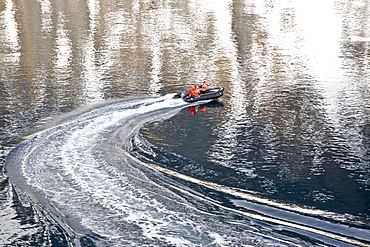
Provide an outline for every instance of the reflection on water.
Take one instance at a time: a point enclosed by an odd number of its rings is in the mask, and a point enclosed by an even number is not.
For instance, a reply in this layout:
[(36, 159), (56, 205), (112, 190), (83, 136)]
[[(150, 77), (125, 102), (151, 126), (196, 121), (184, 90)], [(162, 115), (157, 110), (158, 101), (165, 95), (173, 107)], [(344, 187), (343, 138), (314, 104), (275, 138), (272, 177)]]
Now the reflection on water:
[[(370, 90), (369, 86), (370, 68), (370, 5), (367, 0), (299, 1), (190, 0), (186, 1), (74, 0), (33, 0), (27, 1), (5, 0), (0, 2), (0, 114), (0, 146), (2, 167), (4, 157), (22, 136), (45, 122), (47, 117), (70, 111), (84, 105), (106, 100), (129, 97), (158, 96), (182, 91), (206, 79), (212, 86), (223, 86), (228, 92), (222, 99), (224, 107), (201, 106), (186, 109), (172, 118), (147, 125), (143, 130), (144, 135), (156, 146), (169, 148), (173, 152), (193, 160), (198, 165), (187, 170), (175, 165), (179, 172), (234, 188), (245, 190), (287, 203), (298, 204), (336, 212), (366, 223), (369, 219), (370, 161)], [(34, 233), (17, 231), (21, 223), (14, 219), (17, 214), (12, 208), (13, 192), (6, 181), (6, 175), (1, 174), (2, 194), (6, 200), (1, 206), (7, 214), (0, 228), (7, 228), (6, 242), (18, 241), (12, 233), (30, 236)], [(193, 135), (202, 137), (201, 143)], [(171, 162), (163, 165), (173, 168)]]
[(195, 115), (198, 111), (200, 108), (201, 112), (202, 113), (206, 113), (207, 107), (205, 106), (200, 106), (202, 107), (196, 106), (192, 106), (188, 108), (190, 109), (189, 110), (191, 114), (191, 115)]
[(20, 46), (19, 48), (18, 31), (18, 26), (15, 20), (15, 14), (13, 2), (10, 0), (5, 1), (5, 9), (2, 13), (1, 24), (4, 28), (1, 31), (1, 35), (2, 49), (4, 54), (2, 56), (3, 60), (2, 63), (10, 65), (18, 63), (19, 56), (19, 52)]

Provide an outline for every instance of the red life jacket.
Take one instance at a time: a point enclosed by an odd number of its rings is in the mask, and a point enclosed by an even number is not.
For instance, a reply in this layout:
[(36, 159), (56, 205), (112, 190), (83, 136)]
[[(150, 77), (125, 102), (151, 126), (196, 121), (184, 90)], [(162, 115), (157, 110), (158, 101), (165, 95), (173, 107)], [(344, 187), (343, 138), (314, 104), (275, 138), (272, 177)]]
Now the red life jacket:
[(207, 89), (207, 84), (205, 83), (203, 83), (201, 91), (205, 92)]
[(195, 86), (194, 86), (189, 90), (190, 92), (190, 96), (194, 96), (192, 95), (196, 96), (200, 94), (200, 93), (199, 89)]

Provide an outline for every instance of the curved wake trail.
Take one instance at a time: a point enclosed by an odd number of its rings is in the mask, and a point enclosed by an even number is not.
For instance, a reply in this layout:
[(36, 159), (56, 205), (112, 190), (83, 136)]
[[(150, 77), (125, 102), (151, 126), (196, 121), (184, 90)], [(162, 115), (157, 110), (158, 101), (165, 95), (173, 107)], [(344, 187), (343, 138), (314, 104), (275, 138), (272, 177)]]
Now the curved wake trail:
[[(137, 162), (149, 167), (167, 176), (201, 186), (217, 193), (222, 193), (228, 197), (233, 206), (225, 206), (208, 198), (204, 197), (198, 199), (206, 202), (210, 204), (217, 204), (219, 207), (234, 213), (238, 215), (242, 215), (251, 220), (252, 224), (257, 225), (267, 226), (271, 229), (290, 232), (304, 237), (309, 237), (331, 246), (370, 246), (370, 232), (368, 229), (358, 228), (358, 222), (352, 224), (344, 215), (319, 209), (288, 204), (246, 192), (237, 188), (233, 188), (186, 175), (164, 167), (152, 158), (146, 154), (151, 153), (156, 153), (156, 147), (146, 140), (139, 136), (134, 142), (136, 146), (135, 154), (141, 159), (149, 162), (137, 160)], [(187, 188), (182, 188), (176, 185), (176, 190), (180, 191), (193, 197), (198, 197), (197, 194)], [(363, 222), (362, 227), (367, 226)], [(181, 160), (181, 156), (176, 157)], [(174, 158), (167, 157), (169, 160)], [(233, 223), (239, 224), (237, 221)]]
[[(57, 126), (47, 129), (18, 145), (8, 156), (6, 162), (8, 174), (12, 182), (26, 193), (33, 203), (49, 214), (58, 222), (66, 225), (67, 233), (70, 229), (75, 233), (71, 233), (77, 242), (80, 236), (89, 236), (97, 245), (124, 246), (152, 245), (159, 246), (241, 246), (245, 245), (278, 246), (310, 245), (300, 239), (281, 234), (280, 231), (289, 231), (296, 234), (318, 236), (321, 241), (336, 244), (341, 241), (346, 244), (361, 245), (370, 234), (360, 229), (351, 229), (300, 215), (300, 214), (323, 215), (321, 211), (311, 211), (286, 205), (209, 182), (196, 179), (151, 163), (140, 161), (126, 151), (131, 149), (133, 136), (137, 133), (142, 124), (161, 117), (169, 117), (189, 105), (181, 100), (173, 100), (171, 94), (160, 98), (131, 99), (102, 106), (69, 118)], [(228, 207), (171, 179), (176, 178), (237, 198), (231, 201), (235, 207)]]
[[(298, 233), (304, 234), (323, 241), (330, 244), (337, 245), (369, 246), (370, 232), (366, 230), (351, 228), (347, 226), (328, 222), (305, 215), (312, 215), (332, 218), (334, 215), (338, 220), (341, 216), (329, 212), (284, 204), (264, 198), (248, 193), (242, 192), (235, 189), (187, 176), (151, 163), (145, 163), (145, 165), (159, 172), (197, 184), (213, 190), (241, 198), (237, 200), (232, 200), (235, 206), (246, 209), (251, 212), (228, 208), (218, 205), (220, 207), (238, 214), (267, 223), (279, 225), (280, 230), (284, 229)], [(177, 187), (176, 189), (196, 197), (197, 195)], [(211, 204), (215, 202), (202, 198), (200, 200), (206, 200)], [(248, 201), (240, 200), (242, 198)]]
[(244, 245), (254, 243), (280, 245), (285, 242), (260, 233), (257, 235), (245, 230), (248, 226), (230, 228), (228, 213), (224, 212), (216, 205), (208, 204), (193, 198), (189, 198), (179, 193), (166, 183), (166, 178), (151, 169), (145, 168), (136, 159), (119, 150), (128, 148), (132, 136), (142, 124), (155, 118), (168, 116), (189, 105), (181, 100), (172, 100), (172, 94), (164, 97), (127, 100), (102, 106), (70, 118), (59, 125), (45, 130), (20, 144), (8, 155), (6, 160), (7, 170), (13, 184), (21, 188), (28, 196), (33, 203), (53, 217), (58, 222), (72, 229), (74, 241), (79, 241), (79, 236), (89, 236), (97, 245), (124, 246), (152, 245), (159, 246), (173, 245), (178, 246), (187, 246), (204, 245), (221, 246)]

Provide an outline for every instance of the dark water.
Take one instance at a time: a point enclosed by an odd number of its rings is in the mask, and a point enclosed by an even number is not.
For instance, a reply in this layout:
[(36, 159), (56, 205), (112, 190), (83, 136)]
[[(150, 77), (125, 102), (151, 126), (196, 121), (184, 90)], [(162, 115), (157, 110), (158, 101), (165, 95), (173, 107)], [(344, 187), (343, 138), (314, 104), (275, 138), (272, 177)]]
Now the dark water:
[[(300, 246), (370, 246), (370, 94), (369, 90), (370, 8), (368, 1), (310, 1), (303, 3), (288, 1), (72, 1), (22, 1), (2, 0), (0, 4), (0, 114), (0, 246)], [(227, 91), (220, 101), (191, 107), (172, 95), (206, 79), (211, 86), (224, 86)]]

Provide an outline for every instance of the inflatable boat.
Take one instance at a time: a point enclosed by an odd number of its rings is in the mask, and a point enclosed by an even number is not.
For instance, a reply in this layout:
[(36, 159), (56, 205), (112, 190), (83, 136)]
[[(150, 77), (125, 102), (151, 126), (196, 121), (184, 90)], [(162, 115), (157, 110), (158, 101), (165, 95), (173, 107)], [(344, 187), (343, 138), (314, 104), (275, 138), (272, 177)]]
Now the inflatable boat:
[(205, 93), (202, 93), (196, 96), (189, 96), (189, 92), (182, 92), (175, 95), (174, 98), (181, 98), (185, 101), (190, 103), (204, 100), (209, 100), (216, 99), (224, 95), (225, 89), (222, 87), (218, 87), (216, 88), (207, 89)]

